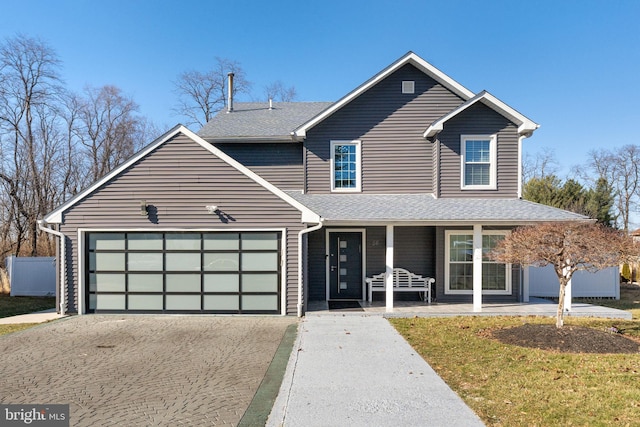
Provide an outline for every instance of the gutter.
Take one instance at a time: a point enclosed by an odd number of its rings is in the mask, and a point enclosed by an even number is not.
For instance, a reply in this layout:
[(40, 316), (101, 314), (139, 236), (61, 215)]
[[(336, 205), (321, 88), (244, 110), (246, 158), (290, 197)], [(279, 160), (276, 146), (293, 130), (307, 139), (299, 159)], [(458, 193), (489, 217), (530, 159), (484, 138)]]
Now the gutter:
[(49, 225), (45, 220), (37, 220), (38, 228), (42, 231), (56, 236), (60, 238), (60, 309), (60, 313), (63, 317), (66, 312), (66, 298), (65, 294), (66, 280), (66, 250), (65, 252), (66, 244), (66, 238), (65, 234), (44, 225)]
[(303, 235), (307, 234), (314, 231), (320, 230), (323, 226), (323, 219), (319, 218), (319, 223), (312, 227), (301, 230), (298, 234), (298, 291), (297, 314), (298, 318), (302, 317), (303, 297), (303, 248), (302, 239)]

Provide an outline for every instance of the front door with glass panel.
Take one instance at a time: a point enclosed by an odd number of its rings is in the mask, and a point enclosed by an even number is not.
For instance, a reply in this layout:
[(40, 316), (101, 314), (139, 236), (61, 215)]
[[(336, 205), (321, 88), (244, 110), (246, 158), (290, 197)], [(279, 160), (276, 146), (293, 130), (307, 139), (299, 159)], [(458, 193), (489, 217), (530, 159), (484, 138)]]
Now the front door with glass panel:
[(362, 233), (358, 232), (329, 232), (329, 299), (362, 299)]

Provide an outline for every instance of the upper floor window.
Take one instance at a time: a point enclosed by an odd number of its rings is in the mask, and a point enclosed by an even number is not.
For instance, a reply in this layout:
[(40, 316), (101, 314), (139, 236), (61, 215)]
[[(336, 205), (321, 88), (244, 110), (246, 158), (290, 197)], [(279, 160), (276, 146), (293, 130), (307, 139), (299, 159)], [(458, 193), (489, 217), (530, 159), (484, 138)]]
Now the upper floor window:
[(342, 192), (359, 192), (361, 189), (361, 146), (360, 141), (331, 141), (331, 174), (332, 178), (331, 187), (331, 191)]
[(462, 135), (461, 139), (462, 167), (461, 175), (462, 189), (496, 189), (496, 171), (497, 167), (496, 144), (496, 135)]

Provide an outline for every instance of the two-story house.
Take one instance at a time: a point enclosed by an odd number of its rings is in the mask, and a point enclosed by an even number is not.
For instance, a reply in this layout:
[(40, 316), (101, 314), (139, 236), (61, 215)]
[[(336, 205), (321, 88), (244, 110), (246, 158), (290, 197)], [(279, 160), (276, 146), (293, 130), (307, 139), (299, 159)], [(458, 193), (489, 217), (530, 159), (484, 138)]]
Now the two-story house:
[(480, 311), (482, 301), (520, 301), (526, 296), (521, 267), (495, 263), (485, 255), (512, 227), (543, 221), (584, 220), (580, 215), (521, 200), (522, 143), (539, 125), (485, 91), (476, 95), (413, 53), (409, 52), (335, 103), (232, 103), (196, 134), (182, 126), (176, 126), (106, 176), (46, 216), (40, 227), (59, 236), (64, 245), (59, 246), (60, 300), (70, 312), (260, 313), (302, 315), (311, 301), (346, 300), (364, 301), (367, 297), (367, 277), (385, 273), (386, 292), (378, 293), (389, 311), (393, 309), (393, 270), (399, 268), (436, 280), (432, 296), (440, 302), (469, 301)]

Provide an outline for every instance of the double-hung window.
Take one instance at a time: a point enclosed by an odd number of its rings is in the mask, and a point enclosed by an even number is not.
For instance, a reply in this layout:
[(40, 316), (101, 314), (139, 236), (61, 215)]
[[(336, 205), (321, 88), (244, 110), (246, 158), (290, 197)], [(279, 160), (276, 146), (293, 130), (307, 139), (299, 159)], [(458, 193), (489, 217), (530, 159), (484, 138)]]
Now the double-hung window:
[[(445, 289), (445, 294), (471, 294), (473, 290), (473, 234), (469, 231), (446, 231), (446, 238)], [(482, 294), (511, 294), (511, 264), (497, 263), (490, 258), (489, 254), (506, 235), (507, 231), (493, 231), (487, 230), (482, 233)]]
[(361, 145), (360, 141), (331, 141), (331, 191), (338, 192), (357, 192), (361, 191)]
[(496, 135), (462, 135), (461, 140), (461, 189), (496, 189), (497, 149)]

